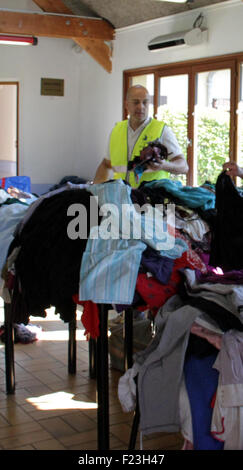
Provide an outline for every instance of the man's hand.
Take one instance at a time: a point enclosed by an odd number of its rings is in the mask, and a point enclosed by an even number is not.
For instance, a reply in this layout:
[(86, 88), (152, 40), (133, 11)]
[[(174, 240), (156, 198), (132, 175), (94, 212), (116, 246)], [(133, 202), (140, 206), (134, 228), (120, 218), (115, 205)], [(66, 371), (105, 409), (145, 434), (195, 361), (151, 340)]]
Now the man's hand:
[[(168, 164), (166, 165), (165, 161), (158, 158), (158, 160), (156, 157), (156, 160), (151, 161), (147, 163), (148, 168), (154, 171), (164, 170), (164, 167), (168, 167)], [(165, 170), (166, 172), (166, 169)]]
[(109, 180), (111, 176), (112, 170), (112, 168), (110, 160), (104, 158), (101, 163), (97, 169), (94, 180), (93, 181), (94, 184), (102, 183)]
[(159, 147), (155, 146), (151, 147), (152, 146), (147, 147), (141, 151), (140, 155), (140, 159), (143, 161), (147, 161), (148, 159), (147, 167), (150, 169), (155, 170), (153, 171), (160, 170), (163, 166), (163, 158), (161, 155), (161, 150)]
[(223, 170), (226, 170), (227, 174), (232, 177), (237, 176), (238, 176), (241, 178), (243, 178), (243, 169), (235, 162), (230, 162), (230, 161), (223, 164)]

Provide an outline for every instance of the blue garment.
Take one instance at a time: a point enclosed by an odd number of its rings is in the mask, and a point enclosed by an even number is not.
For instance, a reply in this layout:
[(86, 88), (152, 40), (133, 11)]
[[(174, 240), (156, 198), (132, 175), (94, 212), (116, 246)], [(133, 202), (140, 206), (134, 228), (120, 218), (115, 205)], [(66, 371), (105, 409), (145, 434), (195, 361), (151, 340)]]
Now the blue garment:
[(25, 199), (26, 204), (25, 205), (18, 202), (14, 203), (10, 205), (6, 204), (2, 204), (0, 208), (1, 229), (0, 230), (0, 271), (1, 271), (6, 260), (6, 258), (10, 244), (14, 238), (15, 230), (18, 224), (22, 219), (29, 208), (29, 204), (31, 204), (35, 198)]
[(185, 381), (191, 409), (193, 433), (193, 442), (194, 450), (223, 450), (225, 444), (213, 438), (211, 434), (211, 423), (213, 410), (211, 406), (211, 402), (218, 385), (218, 371), (212, 368), (218, 353), (201, 358), (192, 355), (185, 361), (184, 370)]
[[(90, 233), (82, 259), (80, 273), (79, 300), (83, 301), (90, 300), (97, 303), (132, 304), (142, 254), (148, 244), (155, 249), (159, 248), (161, 254), (173, 258), (180, 257), (188, 247), (186, 243), (180, 239), (175, 240), (165, 231), (166, 227), (164, 225), (164, 233), (159, 233), (159, 238), (155, 234), (154, 219), (154, 207), (150, 218), (137, 213), (131, 199), (131, 187), (126, 185), (121, 179), (103, 184), (93, 185), (88, 188), (98, 200), (98, 206), (104, 210), (108, 208), (105, 204), (109, 204), (109, 210), (111, 217), (110, 232), (115, 238), (105, 238), (108, 232), (106, 224), (107, 220), (104, 216), (99, 227), (95, 226), (91, 228)], [(142, 229), (139, 235), (139, 228)]]
[(183, 186), (180, 181), (173, 181), (169, 179), (162, 179), (157, 181), (146, 182), (146, 186), (153, 188), (163, 188), (169, 193), (173, 196), (181, 201), (181, 203), (191, 208), (201, 208), (202, 210), (206, 210), (215, 208), (215, 194), (209, 190), (199, 187)]
[(0, 186), (6, 190), (10, 187), (12, 186), (24, 192), (26, 192), (30, 193), (31, 189), (31, 180), (29, 176), (10, 176), (12, 177), (8, 177), (0, 179)]

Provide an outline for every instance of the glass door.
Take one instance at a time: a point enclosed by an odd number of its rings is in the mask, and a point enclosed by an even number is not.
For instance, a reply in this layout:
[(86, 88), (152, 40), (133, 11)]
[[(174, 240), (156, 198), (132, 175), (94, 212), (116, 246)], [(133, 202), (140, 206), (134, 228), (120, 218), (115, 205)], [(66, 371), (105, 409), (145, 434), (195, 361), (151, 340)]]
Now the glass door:
[(195, 74), (195, 95), (194, 118), (193, 179), (194, 186), (201, 186), (205, 181), (209, 181), (214, 184), (222, 170), (223, 163), (230, 159), (230, 122), (231, 78), (231, 69), (226, 68), (224, 69), (203, 71)]
[[(184, 185), (201, 186), (206, 180), (215, 184), (225, 162), (229, 160), (236, 161), (243, 168), (243, 61), (242, 56), (238, 57), (213, 58), (169, 65), (150, 67), (147, 73), (143, 68), (139, 71), (133, 70), (125, 73), (125, 91), (129, 85), (140, 83), (148, 88), (150, 96), (150, 115), (164, 122), (171, 127), (176, 136), (182, 151), (188, 163), (189, 171), (187, 175), (169, 176), (173, 179), (179, 179)], [(243, 185), (243, 181), (237, 178), (236, 184)]]
[[(173, 131), (181, 148), (183, 154), (187, 159), (188, 148), (191, 144), (191, 142), (188, 138), (188, 88), (189, 78), (188, 74), (180, 74), (165, 76), (159, 78), (159, 92), (157, 112), (157, 119), (165, 122)], [(179, 180), (184, 184), (186, 184), (186, 175), (171, 175), (170, 178)]]
[[(237, 162), (240, 167), (243, 167), (243, 63), (241, 63), (240, 66), (239, 75), (240, 77), (239, 92), (238, 107), (236, 111), (237, 117), (237, 126), (238, 130), (237, 137)], [(238, 177), (236, 182), (238, 186), (239, 185), (242, 186), (242, 179)]]

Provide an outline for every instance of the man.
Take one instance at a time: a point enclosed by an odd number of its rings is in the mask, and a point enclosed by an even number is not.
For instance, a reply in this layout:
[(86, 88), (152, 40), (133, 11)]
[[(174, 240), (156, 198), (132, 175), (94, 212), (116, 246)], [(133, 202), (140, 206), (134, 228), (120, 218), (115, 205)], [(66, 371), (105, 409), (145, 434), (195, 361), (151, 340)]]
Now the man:
[(129, 116), (129, 120), (122, 121), (116, 124), (111, 133), (109, 143), (109, 158), (103, 159), (96, 172), (94, 183), (100, 183), (108, 180), (112, 178), (116, 179), (120, 178), (129, 182), (132, 187), (137, 187), (134, 175), (132, 171), (128, 172), (127, 167), (128, 161), (140, 155), (141, 150), (150, 142), (157, 139), (168, 149), (168, 160), (162, 160), (157, 157), (157, 161), (149, 163), (139, 182), (157, 179), (168, 178), (170, 173), (177, 174), (184, 174), (188, 172), (188, 167), (175, 136), (171, 129), (162, 122), (148, 117), (149, 107), (149, 94), (147, 89), (140, 85), (136, 85), (129, 88), (126, 99), (126, 108)]
[(235, 162), (230, 162), (230, 161), (223, 164), (223, 170), (226, 170), (228, 175), (232, 177), (237, 176), (241, 178), (243, 178), (243, 168), (242, 168)]

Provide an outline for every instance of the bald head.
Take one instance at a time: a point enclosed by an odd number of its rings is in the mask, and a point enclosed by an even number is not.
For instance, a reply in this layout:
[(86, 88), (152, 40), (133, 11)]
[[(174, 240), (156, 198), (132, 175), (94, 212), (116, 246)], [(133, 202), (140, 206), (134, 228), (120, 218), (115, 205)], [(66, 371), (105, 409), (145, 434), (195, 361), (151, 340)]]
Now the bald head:
[(127, 100), (137, 92), (141, 92), (146, 94), (149, 95), (148, 91), (144, 86), (137, 84), (139, 85), (134, 85), (129, 88), (127, 92), (126, 100)]
[(130, 123), (131, 127), (135, 130), (146, 120), (148, 116), (149, 106), (149, 94), (147, 89), (141, 85), (134, 85), (129, 88), (127, 93), (126, 102), (126, 108), (130, 118)]

